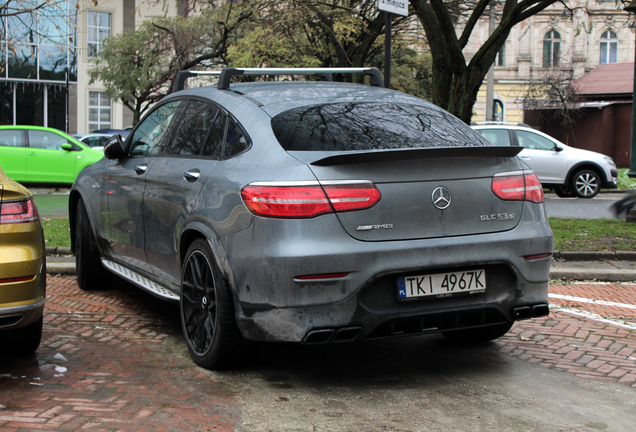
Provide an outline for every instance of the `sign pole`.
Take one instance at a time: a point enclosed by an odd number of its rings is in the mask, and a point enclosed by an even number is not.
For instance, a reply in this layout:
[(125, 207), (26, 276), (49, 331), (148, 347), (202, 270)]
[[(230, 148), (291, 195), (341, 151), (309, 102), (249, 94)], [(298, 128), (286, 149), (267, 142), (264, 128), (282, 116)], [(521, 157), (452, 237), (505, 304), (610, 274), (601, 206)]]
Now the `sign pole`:
[(403, 16), (408, 16), (408, 0), (377, 0), (377, 6), (379, 11), (384, 12), (385, 18), (385, 54), (384, 65), (384, 88), (390, 88), (390, 74), (391, 52), (391, 39), (392, 15), (395, 14)]
[(390, 74), (391, 52), (391, 36), (392, 14), (388, 12), (384, 12), (385, 18), (385, 43), (384, 76), (384, 88), (390, 88)]

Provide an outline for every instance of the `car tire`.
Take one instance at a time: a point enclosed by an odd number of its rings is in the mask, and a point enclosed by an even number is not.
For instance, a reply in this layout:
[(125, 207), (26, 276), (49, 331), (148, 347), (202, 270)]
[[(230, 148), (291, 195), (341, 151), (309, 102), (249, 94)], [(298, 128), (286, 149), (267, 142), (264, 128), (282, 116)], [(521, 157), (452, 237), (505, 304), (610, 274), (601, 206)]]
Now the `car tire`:
[(43, 315), (38, 320), (26, 326), (11, 331), (12, 344), (15, 348), (15, 352), (19, 355), (29, 355), (36, 351), (40, 345), (43, 325)]
[(77, 211), (75, 231), (75, 247), (76, 277), (79, 288), (83, 290), (92, 290), (108, 288), (112, 281), (112, 276), (110, 272), (104, 268), (101, 263), (96, 241), (90, 225), (84, 202), (80, 199), (77, 206)]
[(562, 198), (566, 198), (575, 197), (574, 193), (571, 189), (567, 188), (555, 188), (554, 191), (557, 196)]
[(503, 324), (487, 327), (472, 329), (467, 329), (443, 332), (442, 333), (446, 338), (454, 342), (464, 344), (478, 344), (497, 339), (505, 335), (512, 327), (513, 323), (503, 323)]
[(575, 195), (580, 198), (592, 198), (600, 192), (601, 186), (601, 177), (595, 172), (587, 169), (576, 172), (572, 179), (571, 187)]
[(197, 239), (191, 245), (186, 253), (181, 276), (180, 314), (183, 333), (191, 356), (197, 365), (210, 369), (217, 369), (229, 366), (235, 359), (243, 346), (244, 341), (236, 324), (232, 294), (214, 261), (212, 250), (205, 239)]

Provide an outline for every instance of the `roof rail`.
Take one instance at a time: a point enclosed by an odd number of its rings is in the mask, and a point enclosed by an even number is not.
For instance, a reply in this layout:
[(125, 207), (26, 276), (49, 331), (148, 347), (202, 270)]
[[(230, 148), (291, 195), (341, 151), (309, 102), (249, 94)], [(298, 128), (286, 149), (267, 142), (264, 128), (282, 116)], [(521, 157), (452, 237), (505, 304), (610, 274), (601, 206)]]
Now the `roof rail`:
[(221, 71), (195, 71), (183, 70), (178, 72), (175, 79), (175, 83), (173, 91), (179, 91), (185, 89), (185, 83), (188, 78), (193, 77), (200, 75), (217, 76), (221, 75)]
[(183, 89), (188, 78), (200, 75), (220, 75), (217, 88), (221, 90), (225, 90), (229, 89), (231, 79), (235, 76), (249, 75), (254, 76), (302, 75), (320, 77), (327, 81), (332, 81), (331, 73), (338, 73), (349, 74), (358, 73), (370, 76), (370, 84), (374, 86), (383, 87), (383, 81), (380, 72), (377, 68), (357, 68), (353, 67), (349, 68), (233, 68), (229, 67), (219, 71), (208, 72), (188, 71), (180, 71), (177, 75), (175, 81), (174, 91), (178, 91)]
[(217, 87), (220, 91), (229, 89), (231, 79), (235, 76), (247, 75), (256, 76), (298, 75), (318, 76), (328, 81), (332, 81), (331, 73), (340, 73), (349, 74), (358, 73), (370, 76), (370, 85), (383, 87), (380, 71), (376, 68), (356, 68), (352, 67), (350, 68), (224, 68), (219, 79)]

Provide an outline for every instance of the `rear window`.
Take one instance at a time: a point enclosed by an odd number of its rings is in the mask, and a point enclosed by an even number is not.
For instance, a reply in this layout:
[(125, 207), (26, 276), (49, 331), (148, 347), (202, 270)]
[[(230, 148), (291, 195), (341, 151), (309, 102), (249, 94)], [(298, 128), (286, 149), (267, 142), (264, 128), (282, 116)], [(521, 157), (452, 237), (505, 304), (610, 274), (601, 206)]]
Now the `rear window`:
[(281, 146), (288, 151), (345, 151), (445, 147), (493, 146), (460, 120), (448, 113), (434, 106), (424, 106), (379, 102), (368, 103), (339, 103), (297, 108), (280, 113), (272, 119), (272, 128)]

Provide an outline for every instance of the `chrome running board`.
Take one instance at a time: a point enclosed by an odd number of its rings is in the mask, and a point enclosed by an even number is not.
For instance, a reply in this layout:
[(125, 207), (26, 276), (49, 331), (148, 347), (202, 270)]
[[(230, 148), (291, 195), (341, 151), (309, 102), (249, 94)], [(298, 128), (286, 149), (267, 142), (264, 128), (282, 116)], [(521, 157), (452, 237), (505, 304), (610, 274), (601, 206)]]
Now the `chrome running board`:
[(160, 298), (166, 300), (173, 302), (179, 302), (180, 298), (178, 295), (164, 287), (140, 275), (129, 269), (114, 262), (104, 259), (101, 260), (104, 267), (126, 280)]

